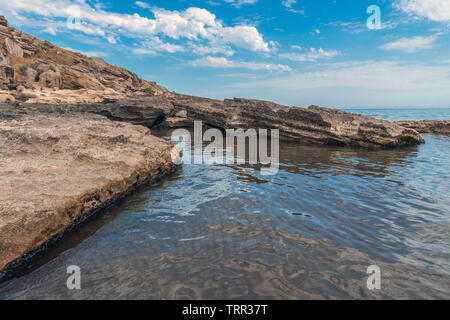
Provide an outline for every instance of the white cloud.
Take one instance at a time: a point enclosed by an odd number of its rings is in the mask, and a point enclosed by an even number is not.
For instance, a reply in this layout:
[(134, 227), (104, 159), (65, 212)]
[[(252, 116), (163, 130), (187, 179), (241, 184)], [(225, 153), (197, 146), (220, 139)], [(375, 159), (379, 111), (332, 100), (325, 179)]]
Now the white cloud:
[(384, 50), (396, 50), (410, 52), (414, 52), (421, 49), (429, 49), (433, 47), (433, 45), (437, 38), (437, 35), (433, 35), (427, 37), (417, 36), (409, 38), (403, 38), (384, 44), (380, 48)]
[(155, 55), (161, 52), (174, 53), (178, 52), (182, 52), (186, 49), (183, 46), (175, 44), (165, 43), (158, 38), (160, 37), (155, 37), (151, 39), (141, 43), (141, 46), (137, 48), (132, 49), (132, 51), (136, 54), (146, 55), (147, 54), (151, 55)]
[(294, 72), (284, 76), (276, 75), (265, 75), (264, 79), (254, 80), (231, 81), (228, 85), (222, 87), (220, 93), (223, 97), (228, 96), (250, 96), (257, 99), (268, 99), (285, 104), (307, 106), (313, 104), (325, 106), (378, 107), (448, 107), (450, 99), (450, 64), (413, 64), (388, 61), (349, 61), (351, 62), (332, 64), (328, 63), (316, 65), (317, 69), (311, 72)]
[(281, 4), (289, 11), (293, 13), (305, 14), (303, 10), (297, 10), (293, 8), (293, 5), (297, 4), (297, 0), (282, 0)]
[(210, 45), (206, 46), (200, 45), (193, 43), (189, 43), (190, 51), (197, 55), (222, 54), (226, 56), (230, 56), (234, 55), (234, 51), (229, 46), (221, 45)]
[[(358, 34), (364, 32), (371, 32), (372, 30), (368, 28), (367, 27), (366, 23), (351, 21), (353, 22), (334, 21), (332, 22), (328, 22), (327, 25), (339, 28), (343, 31), (355, 34)], [(399, 23), (398, 21), (383, 21), (380, 26), (377, 30), (390, 30), (396, 28)]]
[(252, 51), (257, 51), (270, 52), (269, 44), (265, 42), (262, 35), (258, 31), (255, 27), (251, 26), (236, 26), (234, 27), (229, 27), (223, 28), (221, 36), (224, 42), (228, 42), (233, 44), (240, 48), (244, 48), (248, 49)]
[(433, 21), (450, 21), (450, 0), (398, 0), (394, 5), (403, 12), (432, 20)]
[[(77, 24), (73, 29), (92, 35), (99, 35), (111, 40), (117, 41), (117, 34), (132, 38), (152, 38), (156, 36), (162, 36), (177, 40), (182, 38), (192, 41), (203, 42), (204, 47), (209, 43), (215, 46), (232, 46), (251, 51), (270, 52), (270, 47), (255, 27), (243, 25), (232, 27), (224, 26), (221, 21), (217, 20), (214, 14), (204, 9), (192, 7), (182, 11), (170, 11), (148, 6), (143, 2), (135, 3), (142, 8), (148, 8), (153, 13), (154, 18), (143, 17), (136, 13), (132, 15), (106, 11), (92, 7), (86, 1), (66, 0), (36, 0), (32, 1), (26, 0), (0, 0), (2, 11), (16, 17), (21, 17), (25, 14), (37, 15), (47, 19), (51, 18), (58, 20), (72, 18), (79, 18), (81, 23)], [(26, 19), (21, 20), (26, 24)]]
[(75, 49), (68, 47), (64, 48), (63, 49), (74, 52), (82, 54), (88, 57), (105, 57), (109, 56), (104, 52), (94, 51), (86, 51)]
[(293, 5), (297, 3), (297, 0), (282, 0), (282, 5), (286, 7), (287, 8), (292, 8), (292, 4)]
[(229, 3), (238, 8), (242, 7), (243, 5), (254, 4), (258, 2), (258, 0), (223, 0), (228, 3)]
[[(285, 58), (290, 60), (302, 62), (310, 62), (315, 61), (321, 59), (325, 59), (334, 57), (341, 54), (341, 52), (336, 50), (326, 51), (321, 48), (317, 49), (313, 48), (310, 48), (309, 51), (302, 53), (287, 53), (278, 55), (282, 58)], [(298, 46), (292, 46), (292, 48), (297, 50), (301, 50), (302, 48)]]
[(254, 70), (279, 71), (284, 72), (288, 71), (292, 71), (290, 67), (285, 65), (277, 64), (271, 64), (255, 62), (246, 62), (240, 61), (230, 60), (224, 57), (214, 57), (210, 56), (202, 58), (192, 61), (187, 64), (191, 66), (196, 66), (216, 68), (240, 68)]
[(272, 79), (268, 79), (251, 83), (236, 83), (231, 86), (240, 87), (248, 87), (268, 85), (274, 88), (281, 88), (294, 90), (303, 88), (350, 87), (358, 88), (363, 87), (370, 89), (406, 89), (410, 90), (417, 89), (435, 88), (446, 89), (450, 86), (450, 65), (436, 65), (432, 66), (419, 64), (405, 64), (389, 61), (356, 61), (348, 63), (325, 64), (319, 71), (299, 73), (285, 77)]
[(136, 1), (135, 4), (136, 5), (141, 8), (146, 9), (150, 9), (151, 7), (148, 3), (140, 1)]

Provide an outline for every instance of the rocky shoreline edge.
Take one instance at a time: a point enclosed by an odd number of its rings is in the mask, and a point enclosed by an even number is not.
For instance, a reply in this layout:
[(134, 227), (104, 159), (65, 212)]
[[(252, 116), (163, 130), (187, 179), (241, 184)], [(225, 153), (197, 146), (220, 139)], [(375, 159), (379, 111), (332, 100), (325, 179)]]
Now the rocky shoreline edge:
[(412, 129), (420, 133), (428, 134), (445, 135), (450, 135), (450, 120), (422, 120), (418, 121), (395, 121), (396, 124), (404, 127)]
[[(421, 144), (425, 142), (416, 130), (417, 122), (412, 121), (395, 123), (357, 114), (314, 106), (307, 108), (288, 107), (265, 101), (244, 99), (216, 100), (171, 93), (170, 95), (129, 97), (124, 99), (85, 104), (56, 104), (18, 103), (0, 104), (0, 178), (3, 188), (0, 199), (0, 281), (4, 281), (29, 265), (77, 226), (124, 198), (142, 185), (148, 185), (173, 172), (180, 162), (181, 151), (168, 142), (151, 135), (150, 129), (165, 129), (190, 128), (195, 121), (202, 121), (206, 126), (224, 129), (276, 128), (280, 130), (280, 138), (296, 142), (364, 148), (389, 148)], [(448, 121), (419, 122), (437, 127), (426, 132), (439, 133), (448, 129)]]
[(69, 232), (81, 224), (134, 192), (138, 187), (151, 184), (176, 170), (180, 161), (181, 151), (168, 142), (153, 136), (148, 128), (127, 123), (111, 121), (100, 115), (74, 113), (56, 114), (18, 110), (13, 106), (0, 105), (0, 178), (2, 186), (0, 197), (0, 281), (4, 281), (26, 267), (44, 252), (51, 248)]
[(176, 170), (181, 151), (168, 142), (151, 135), (150, 129), (192, 128), (195, 121), (202, 121), (205, 126), (220, 129), (279, 129), (281, 139), (303, 143), (373, 149), (411, 146), (425, 143), (419, 133), (449, 133), (449, 122), (391, 122), (362, 115), (314, 106), (304, 108), (283, 106), (272, 102), (239, 98), (220, 100), (185, 95), (172, 92), (152, 81), (146, 81), (126, 69), (108, 64), (104, 59), (88, 57), (59, 47), (13, 28), (4, 17), (0, 15), (0, 184), (0, 281), (28, 264), (60, 240), (68, 232), (134, 191), (138, 186), (151, 183)]

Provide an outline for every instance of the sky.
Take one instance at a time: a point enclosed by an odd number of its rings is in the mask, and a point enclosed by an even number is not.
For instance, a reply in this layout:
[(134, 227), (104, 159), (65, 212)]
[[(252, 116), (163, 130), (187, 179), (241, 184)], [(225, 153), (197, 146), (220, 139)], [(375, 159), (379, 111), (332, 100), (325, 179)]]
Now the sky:
[(450, 0), (207, 0), (191, 1), (187, 0), (141, 1), (107, 0), (0, 0), (0, 15), (4, 15), (12, 26), (64, 48), (105, 59), (109, 63), (123, 66), (146, 80), (155, 81), (172, 91), (220, 99), (242, 97), (269, 100), (283, 104), (305, 107), (311, 105), (343, 108), (450, 107)]

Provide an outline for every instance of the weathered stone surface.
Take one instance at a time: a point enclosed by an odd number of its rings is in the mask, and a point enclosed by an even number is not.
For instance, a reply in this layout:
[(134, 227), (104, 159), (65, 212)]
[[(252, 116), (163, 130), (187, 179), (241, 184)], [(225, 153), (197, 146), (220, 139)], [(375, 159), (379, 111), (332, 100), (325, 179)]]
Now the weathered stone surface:
[(16, 101), (14, 96), (8, 94), (4, 94), (0, 93), (0, 103), (9, 103), (14, 102)]
[(102, 116), (87, 114), (37, 112), (32, 110), (19, 110), (9, 105), (0, 105), (0, 271), (14, 267), (25, 256), (29, 256), (45, 246), (48, 240), (56, 238), (66, 230), (102, 208), (112, 203), (131, 191), (138, 185), (149, 181), (172, 171), (179, 152), (169, 143), (151, 135), (148, 128), (120, 122), (113, 122)]
[[(330, 109), (311, 107), (307, 109), (282, 106), (271, 102), (245, 99), (228, 99), (224, 101), (182, 95), (171, 92), (153, 82), (145, 81), (123, 68), (110, 65), (100, 58), (91, 58), (59, 48), (46, 41), (41, 41), (17, 30), (0, 25), (0, 44), (11, 39), (25, 51), (35, 53), (27, 60), (18, 60), (11, 72), (0, 69), (0, 73), (5, 75), (4, 81), (0, 83), (3, 89), (9, 90), (8, 94), (14, 95), (18, 101), (25, 101), (39, 109), (38, 103), (54, 104), (42, 107), (51, 110), (86, 112), (104, 115), (113, 120), (118, 120), (153, 127), (162, 127), (171, 128), (192, 126), (193, 120), (202, 120), (207, 125), (224, 129), (231, 128), (255, 128), (280, 129), (282, 138), (303, 142), (321, 144), (330, 144), (372, 148), (422, 144), (423, 140), (417, 132), (386, 121)], [(27, 67), (35, 71), (35, 76), (32, 82), (27, 68), (27, 75), (19, 81), (17, 73), (18, 64), (28, 62)], [(140, 90), (145, 87), (152, 88), (155, 93), (145, 93)], [(29, 88), (19, 92), (18, 87)]]
[[(101, 91), (113, 90), (123, 98), (145, 88), (151, 88), (154, 95), (160, 95), (167, 92), (167, 89), (152, 82), (141, 79), (135, 74), (123, 68), (106, 63), (103, 59), (89, 57), (60, 48), (46, 41), (40, 40), (32, 36), (8, 26), (6, 19), (0, 15), (0, 66), (5, 66), (9, 69), (0, 70), (0, 89), (15, 91), (18, 81), (23, 81), (22, 86), (39, 90), (43, 88), (47, 88), (76, 91), (72, 96), (82, 89), (94, 90), (98, 91), (97, 96), (101, 101), (108, 98), (106, 91), (103, 95)], [(53, 94), (45, 95), (43, 102), (51, 100)], [(9, 60), (7, 64), (2, 63), (4, 57)], [(54, 102), (60, 101), (62, 97), (57, 97)], [(26, 68), (26, 72), (18, 72)], [(9, 93), (15, 95), (16, 91)], [(38, 94), (36, 99), (40, 98)], [(11, 70), (13, 71), (11, 78)]]
[(5, 46), (8, 53), (14, 56), (21, 58), (23, 57), (23, 49), (12, 39), (7, 37), (6, 39), (5, 37)]
[(450, 120), (423, 120), (419, 121), (398, 121), (394, 123), (404, 127), (413, 129), (420, 133), (428, 133), (435, 134), (450, 135)]
[(40, 110), (46, 110), (50, 112), (77, 112), (101, 114), (112, 120), (123, 121), (146, 126), (152, 128), (167, 128), (192, 127), (195, 120), (201, 120), (206, 125), (222, 129), (248, 129), (252, 128), (273, 129), (279, 129), (281, 138), (307, 143), (373, 148), (402, 146), (419, 144), (424, 142), (420, 135), (414, 130), (403, 127), (388, 121), (381, 120), (366, 116), (345, 112), (334, 109), (329, 109), (312, 106), (308, 108), (288, 107), (265, 101), (237, 99), (223, 101), (175, 94), (168, 96), (139, 96), (105, 103), (87, 104), (23, 104), (21, 108)]
[[(308, 143), (342, 145), (360, 147), (377, 148), (419, 144), (425, 142), (416, 131), (399, 126), (390, 122), (366, 116), (345, 112), (334, 109), (329, 109), (312, 106), (307, 109), (303, 108), (282, 106), (271, 102), (245, 99), (235, 99), (222, 101), (183, 95), (173, 95), (167, 99), (173, 104), (172, 114), (181, 111), (185, 111), (189, 120), (202, 120), (208, 125), (224, 129), (233, 128), (249, 129), (254, 128), (279, 129), (282, 138)], [(147, 98), (144, 105), (151, 106), (157, 104), (151, 102), (152, 98)]]
[(0, 53), (0, 66), (10, 66), (10, 60), (8, 56), (6, 54)]
[(8, 27), (8, 23), (4, 16), (0, 16), (0, 26), (3, 26)]

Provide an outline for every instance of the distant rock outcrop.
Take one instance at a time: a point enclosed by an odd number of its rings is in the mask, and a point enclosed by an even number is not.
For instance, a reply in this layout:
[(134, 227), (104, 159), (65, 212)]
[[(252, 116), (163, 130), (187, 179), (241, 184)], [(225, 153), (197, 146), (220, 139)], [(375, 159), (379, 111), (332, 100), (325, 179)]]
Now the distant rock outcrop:
[[(59, 90), (68, 90), (77, 91), (83, 101), (88, 101), (90, 96), (83, 96), (84, 92), (79, 90), (89, 90), (94, 91), (97, 99), (109, 98), (113, 97), (120, 98), (138, 92), (144, 88), (153, 95), (161, 95), (168, 90), (156, 84), (142, 79), (135, 74), (121, 67), (110, 65), (100, 58), (91, 58), (56, 46), (46, 41), (40, 40), (19, 30), (9, 26), (7, 20), (0, 15), (0, 90), (6, 90), (20, 101), (27, 101), (31, 97), (33, 101), (50, 102), (71, 102), (71, 100), (65, 101)], [(23, 96), (23, 92), (32, 96)]]
[(280, 129), (280, 138), (305, 143), (374, 148), (416, 145), (425, 142), (415, 130), (402, 127), (391, 122), (357, 114), (349, 113), (334, 109), (329, 109), (312, 106), (308, 108), (288, 107), (265, 101), (243, 99), (217, 100), (177, 94), (171, 96), (137, 97), (108, 102), (92, 104), (24, 104), (19, 107), (26, 110), (31, 108), (38, 111), (61, 113), (70, 112), (93, 113), (103, 115), (112, 120), (128, 122), (153, 128), (169, 128), (192, 127), (195, 120), (201, 120), (205, 125), (222, 129), (249, 129), (253, 128)]
[(420, 133), (440, 134), (443, 135), (450, 135), (450, 120), (423, 120), (419, 121), (395, 121), (396, 124), (404, 127), (413, 129)]

